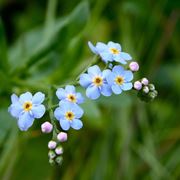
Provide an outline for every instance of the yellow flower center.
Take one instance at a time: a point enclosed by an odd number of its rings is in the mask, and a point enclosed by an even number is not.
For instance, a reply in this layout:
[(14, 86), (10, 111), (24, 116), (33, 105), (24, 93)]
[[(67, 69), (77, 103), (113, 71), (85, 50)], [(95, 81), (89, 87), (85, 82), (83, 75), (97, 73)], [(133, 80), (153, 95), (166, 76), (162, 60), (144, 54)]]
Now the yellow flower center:
[(32, 102), (25, 102), (23, 105), (23, 109), (26, 111), (30, 111), (32, 108)]
[(94, 85), (99, 86), (101, 86), (103, 83), (103, 78), (99, 76), (98, 76), (94, 78), (93, 81)]
[(72, 111), (67, 111), (65, 115), (65, 118), (70, 121), (73, 120), (75, 115), (74, 114)]
[(124, 82), (124, 78), (121, 76), (117, 76), (115, 79), (115, 83), (119, 85), (122, 85)]
[(118, 49), (114, 48), (110, 48), (110, 51), (114, 54), (119, 54), (120, 52)]
[(67, 97), (69, 101), (76, 103), (77, 100), (75, 95), (71, 94), (70, 93)]

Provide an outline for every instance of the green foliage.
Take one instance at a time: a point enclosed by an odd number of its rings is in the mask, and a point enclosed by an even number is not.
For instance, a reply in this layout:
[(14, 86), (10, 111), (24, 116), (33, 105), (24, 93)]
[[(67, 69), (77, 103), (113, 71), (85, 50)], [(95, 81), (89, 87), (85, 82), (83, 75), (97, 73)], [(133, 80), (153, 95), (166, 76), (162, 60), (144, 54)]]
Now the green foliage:
[[(11, 20), (2, 14), (0, 22), (0, 122), (0, 179), (26, 180), (63, 179), (67, 180), (72, 179), (98, 179), (154, 179), (180, 179), (180, 148), (179, 144), (180, 132), (179, 114), (180, 100), (180, 81), (179, 42), (178, 1), (162, 0), (153, 1), (131, 0), (111, 0), (66, 1), (47, 0), (47, 11), (44, 7), (44, 1), (38, 1), (32, 0), (30, 6), (28, 2), (15, 0), (15, 5), (5, 0), (0, 2), (1, 9), (4, 14), (7, 7), (12, 8)], [(77, 76), (92, 60), (92, 55), (88, 49), (87, 44), (88, 39), (93, 42), (102, 41), (106, 42), (112, 40), (120, 43), (125, 51), (130, 53), (140, 63), (140, 71), (135, 78), (146, 76), (155, 84), (159, 94), (156, 100), (148, 104), (140, 101), (134, 92), (124, 94), (107, 98), (103, 97), (96, 101), (87, 100), (83, 105), (85, 112), (83, 120), (84, 128), (80, 131), (70, 130), (68, 142), (64, 146), (63, 163), (61, 167), (51, 167), (48, 162), (48, 155), (47, 143), (51, 139), (51, 135), (41, 135), (40, 126), (42, 122), (49, 119), (48, 112), (42, 120), (36, 120), (32, 128), (27, 132), (19, 132), (14, 119), (10, 117), (7, 110), (10, 103), (10, 96), (13, 92), (19, 94), (27, 90), (33, 92), (38, 90), (47, 93), (50, 84), (56, 86), (73, 81)], [(22, 12), (15, 10), (14, 5), (24, 6)], [(12, 25), (13, 31), (7, 29)], [(36, 20), (37, 15), (41, 23)]]

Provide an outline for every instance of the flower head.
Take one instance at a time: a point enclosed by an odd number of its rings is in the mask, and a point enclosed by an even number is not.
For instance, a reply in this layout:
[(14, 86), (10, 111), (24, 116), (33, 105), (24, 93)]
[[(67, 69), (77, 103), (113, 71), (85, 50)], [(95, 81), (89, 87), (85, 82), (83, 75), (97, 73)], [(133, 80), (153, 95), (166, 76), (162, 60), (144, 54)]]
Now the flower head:
[(108, 83), (111, 87), (112, 91), (116, 94), (120, 94), (122, 91), (126, 91), (132, 89), (132, 83), (130, 82), (133, 78), (133, 73), (130, 71), (124, 70), (124, 68), (123, 67), (118, 65), (119, 66), (114, 66), (114, 68), (113, 68), (111, 73), (107, 76), (107, 81)]
[(82, 128), (83, 125), (80, 119), (84, 113), (82, 109), (76, 104), (68, 102), (62, 102), (61, 104), (60, 102), (60, 107), (56, 108), (54, 112), (54, 115), (59, 122), (61, 127), (64, 130), (68, 130), (71, 126), (74, 129), (78, 130)]
[(98, 42), (95, 47), (91, 42), (88, 42), (89, 47), (93, 53), (94, 53), (101, 56), (102, 59), (105, 63), (114, 61), (119, 62), (123, 64), (126, 64), (126, 60), (130, 60), (132, 59), (131, 57), (128, 53), (122, 52), (122, 49), (119, 43), (115, 43), (111, 41), (106, 44), (102, 43), (103, 42)]
[(40, 118), (44, 115), (45, 111), (45, 106), (41, 104), (44, 100), (45, 96), (43, 93), (39, 92), (37, 92), (33, 97), (32, 94), (29, 92), (27, 92), (22, 94), (18, 97), (17, 95), (13, 94), (11, 97), (12, 104), (10, 106), (8, 110), (12, 116), (18, 119), (18, 125), (20, 129), (20, 130), (24, 131), (28, 130), (28, 128), (32, 126), (33, 123), (35, 118)]
[(83, 103), (84, 99), (82, 95), (80, 94), (82, 93), (77, 93), (74, 86), (70, 85), (68, 85), (64, 88), (66, 89), (60, 88), (56, 91), (56, 94), (59, 100), (64, 101), (66, 101), (74, 103), (79, 104)]
[(81, 74), (79, 84), (80, 82), (80, 85), (86, 88), (86, 93), (87, 97), (91, 99), (95, 99), (99, 98), (100, 94), (101, 94), (105, 96), (110, 96), (112, 93), (111, 89), (107, 83), (106, 78), (111, 71), (109, 70), (105, 70), (101, 72), (99, 66), (95, 65), (90, 67), (89, 67), (87, 71), (88, 73)]

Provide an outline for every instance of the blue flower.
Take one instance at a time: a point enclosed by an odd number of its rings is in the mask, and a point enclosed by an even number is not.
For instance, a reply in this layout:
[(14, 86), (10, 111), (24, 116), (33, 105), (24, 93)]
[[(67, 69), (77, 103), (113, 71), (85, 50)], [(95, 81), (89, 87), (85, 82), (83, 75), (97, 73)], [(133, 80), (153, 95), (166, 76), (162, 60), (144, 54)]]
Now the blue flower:
[(24, 131), (28, 130), (28, 128), (32, 126), (33, 123), (35, 118), (40, 118), (44, 115), (45, 111), (45, 106), (41, 104), (44, 100), (45, 99), (45, 95), (43, 93), (39, 92), (37, 92), (33, 97), (32, 94), (29, 92), (27, 92), (20, 95), (18, 99), (18, 96), (14, 94), (11, 97), (12, 104), (10, 106), (8, 110), (12, 116), (18, 119), (18, 125), (20, 129), (20, 130)]
[(126, 91), (132, 89), (132, 83), (130, 82), (133, 78), (133, 73), (130, 71), (124, 70), (124, 68), (123, 67), (118, 65), (119, 66), (114, 66), (114, 68), (113, 68), (111, 73), (107, 76), (107, 81), (108, 83), (111, 87), (112, 91), (116, 94), (120, 94), (122, 91)]
[(82, 95), (80, 94), (82, 93), (76, 93), (75, 87), (71, 85), (68, 85), (64, 88), (66, 89), (60, 88), (56, 91), (56, 94), (59, 99), (59, 100), (64, 101), (72, 102), (73, 103), (80, 104), (84, 102), (84, 99)]
[(62, 129), (65, 130), (69, 130), (70, 127), (77, 130), (81, 129), (83, 125), (82, 121), (80, 119), (84, 113), (82, 109), (76, 104), (68, 102), (61, 102), (60, 105), (60, 107), (56, 108), (54, 112), (54, 115), (59, 122)]
[(121, 48), (120, 44), (112, 42), (113, 41), (111, 41), (107, 43), (107, 45), (101, 42), (98, 42), (95, 47), (91, 42), (88, 42), (89, 47), (93, 53), (94, 53), (101, 56), (102, 60), (106, 63), (114, 61), (119, 62), (123, 64), (126, 64), (126, 60), (131, 60), (132, 58), (128, 53), (122, 52), (122, 48)]
[(87, 88), (86, 90), (86, 94), (88, 98), (92, 99), (96, 99), (99, 98), (100, 94), (104, 95), (105, 96), (110, 96), (112, 93), (110, 86), (107, 83), (106, 78), (111, 71), (109, 70), (105, 70), (101, 72), (100, 68), (96, 65), (93, 66), (88, 68), (87, 72), (89, 72), (88, 73), (81, 74), (79, 82), (82, 87)]

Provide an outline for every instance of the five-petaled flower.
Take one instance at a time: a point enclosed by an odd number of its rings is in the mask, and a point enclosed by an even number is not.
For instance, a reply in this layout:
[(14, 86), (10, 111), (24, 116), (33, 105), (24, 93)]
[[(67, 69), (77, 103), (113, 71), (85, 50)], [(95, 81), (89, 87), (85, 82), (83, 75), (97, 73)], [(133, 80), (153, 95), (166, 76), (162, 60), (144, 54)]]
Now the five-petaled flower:
[(28, 128), (32, 126), (33, 123), (35, 118), (40, 118), (44, 115), (45, 111), (45, 106), (41, 104), (44, 100), (45, 96), (43, 93), (39, 92), (37, 92), (33, 97), (32, 94), (29, 92), (27, 92), (20, 95), (18, 99), (18, 96), (14, 94), (11, 97), (12, 104), (10, 106), (8, 110), (12, 116), (18, 119), (18, 125), (20, 129), (20, 130), (24, 131), (28, 130)]
[(56, 94), (59, 100), (64, 101), (66, 101), (74, 103), (79, 104), (83, 103), (84, 99), (82, 95), (80, 94), (82, 93), (77, 93), (75, 87), (71, 85), (67, 85), (64, 90), (63, 88), (58, 88), (58, 91), (57, 89)]
[(59, 107), (55, 109), (54, 114), (54, 115), (59, 122), (61, 127), (64, 130), (68, 130), (71, 126), (74, 129), (78, 130), (82, 128), (83, 124), (81, 120), (80, 119), (84, 113), (82, 109), (76, 104), (68, 102), (60, 102)]
[(81, 86), (82, 86), (88, 89), (86, 89), (86, 94), (88, 98), (93, 99), (97, 99), (100, 95), (101, 94), (105, 96), (110, 96), (112, 93), (110, 86), (107, 83), (106, 78), (111, 71), (109, 70), (108, 69), (101, 72), (99, 66), (95, 65), (90, 67), (89, 67), (87, 71), (88, 73), (81, 74), (79, 82)]
[(130, 82), (133, 78), (133, 73), (130, 71), (124, 70), (124, 68), (122, 66), (118, 65), (117, 66), (113, 66), (115, 67), (113, 68), (111, 73), (107, 76), (107, 79), (106, 77), (108, 83), (111, 87), (112, 91), (116, 94), (120, 94), (122, 91), (126, 91), (132, 89), (132, 83)]
[(119, 43), (115, 43), (111, 41), (106, 44), (102, 43), (103, 42), (98, 42), (95, 47), (91, 42), (88, 42), (89, 47), (93, 53), (98, 54), (96, 55), (100, 55), (100, 56), (105, 63), (111, 62), (114, 61), (118, 62), (122, 64), (126, 64), (127, 59), (128, 60), (131, 60), (132, 58), (128, 53), (122, 52), (122, 49), (120, 44)]

